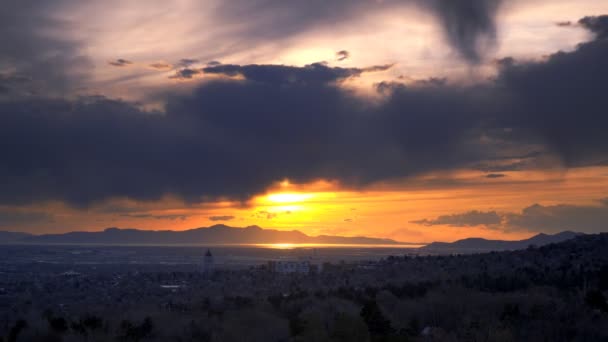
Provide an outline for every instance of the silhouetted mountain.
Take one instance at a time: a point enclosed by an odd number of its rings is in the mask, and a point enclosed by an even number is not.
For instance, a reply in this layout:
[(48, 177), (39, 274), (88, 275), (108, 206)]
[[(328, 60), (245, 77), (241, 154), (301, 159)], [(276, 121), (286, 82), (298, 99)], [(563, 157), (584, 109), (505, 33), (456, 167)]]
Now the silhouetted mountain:
[(0, 231), (0, 243), (12, 243), (26, 238), (31, 236), (30, 234), (18, 232)]
[(398, 242), (388, 239), (361, 237), (319, 236), (313, 237), (296, 230), (288, 231), (282, 231), (270, 229), (263, 229), (257, 226), (251, 226), (243, 228), (231, 227), (224, 225), (215, 225), (210, 227), (205, 227), (182, 231), (172, 231), (168, 230), (158, 231), (131, 229), (108, 228), (99, 232), (73, 232), (62, 234), (50, 234), (25, 237), (17, 242), (32, 243), (52, 243), (87, 244), (91, 243), (98, 244), (260, 244), (283, 243), (310, 243), (333, 244), (398, 244)]
[(468, 238), (450, 243), (442, 242), (434, 242), (420, 249), (428, 252), (447, 253), (472, 253), (494, 251), (499, 251), (524, 249), (532, 245), (539, 246), (566, 241), (580, 235), (585, 234), (567, 231), (551, 235), (541, 233), (528, 239), (515, 241), (495, 240), (489, 240), (481, 238)]

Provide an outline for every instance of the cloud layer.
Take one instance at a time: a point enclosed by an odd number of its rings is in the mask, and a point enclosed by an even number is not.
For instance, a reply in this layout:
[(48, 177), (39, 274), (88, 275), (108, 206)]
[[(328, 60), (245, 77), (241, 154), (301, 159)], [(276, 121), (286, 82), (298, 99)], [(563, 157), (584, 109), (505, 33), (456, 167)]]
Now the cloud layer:
[(525, 208), (520, 213), (504, 213), (473, 211), (458, 214), (444, 215), (434, 219), (427, 219), (412, 221), (412, 223), (428, 226), (446, 225), (456, 227), (488, 226), (493, 229), (512, 230), (525, 230), (535, 232), (555, 233), (568, 230), (595, 233), (606, 231), (608, 219), (608, 202), (600, 200), (598, 205), (569, 205), (563, 204), (546, 206), (535, 204)]
[(64, 33), (72, 29), (70, 22), (60, 20), (51, 15), (68, 4), (70, 0), (56, 0), (43, 2), (30, 0), (3, 3), (3, 9), (0, 13), (0, 47), (0, 86), (0, 99), (3, 95), (12, 97), (32, 94), (59, 95), (65, 95), (77, 87), (85, 80), (92, 65), (90, 59), (85, 55), (81, 53), (82, 43), (75, 39), (67, 37)]
[(500, 224), (503, 219), (495, 211), (485, 212), (474, 210), (469, 212), (458, 214), (444, 215), (440, 216), (435, 219), (423, 219), (410, 222), (426, 226), (443, 225), (447, 225), (457, 227), (463, 227), (483, 225), (487, 226)]
[(582, 19), (597, 36), (594, 40), (581, 45), (573, 52), (555, 54), (540, 62), (520, 62), (504, 59), (497, 80), (476, 86), (455, 86), (433, 80), (410, 86), (388, 82), (377, 85), (385, 100), (372, 104), (339, 86), (340, 81), (368, 72), (385, 70), (391, 66), (363, 68), (341, 68), (318, 64), (301, 67), (274, 65), (213, 65), (198, 72), (228, 76), (241, 75), (244, 79), (215, 79), (202, 84), (190, 94), (170, 96), (164, 113), (146, 112), (129, 103), (104, 98), (54, 99), (38, 96), (0, 101), (0, 142), (3, 166), (0, 170), (0, 204), (21, 204), (58, 199), (75, 206), (84, 206), (111, 198), (124, 197), (140, 200), (156, 200), (169, 193), (193, 202), (224, 198), (244, 200), (263, 192), (275, 182), (288, 178), (294, 182), (307, 182), (319, 179), (337, 180), (345, 186), (362, 187), (374, 182), (480, 165), (503, 165), (515, 157), (529, 156), (534, 161), (550, 154), (569, 167), (608, 162), (607, 103), (603, 85), (608, 77), (608, 42), (604, 36), (605, 17)]
[[(416, 7), (425, 11), (436, 18), (444, 33), (447, 41), (468, 63), (479, 63), (488, 47), (492, 46), (495, 42), (497, 28), (496, 17), (502, 0), (386, 0), (380, 1), (358, 0), (342, 0), (334, 1), (312, 0), (304, 2), (296, 0), (238, 0), (223, 3), (219, 8), (219, 15), (229, 22), (245, 17), (254, 19), (243, 22), (239, 36), (249, 43), (260, 43), (265, 41), (285, 39), (311, 29), (328, 29), (337, 25), (348, 23), (354, 18), (383, 11), (398, 11), (410, 7)], [(349, 56), (338, 56), (341, 61)]]

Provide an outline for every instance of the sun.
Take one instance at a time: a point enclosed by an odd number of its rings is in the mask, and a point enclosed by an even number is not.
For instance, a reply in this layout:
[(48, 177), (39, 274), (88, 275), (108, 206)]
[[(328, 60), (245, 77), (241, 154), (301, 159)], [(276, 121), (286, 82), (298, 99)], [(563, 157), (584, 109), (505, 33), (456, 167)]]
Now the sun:
[(274, 203), (297, 203), (306, 201), (313, 198), (315, 194), (305, 193), (274, 193), (276, 194), (271, 194), (267, 196), (267, 200)]

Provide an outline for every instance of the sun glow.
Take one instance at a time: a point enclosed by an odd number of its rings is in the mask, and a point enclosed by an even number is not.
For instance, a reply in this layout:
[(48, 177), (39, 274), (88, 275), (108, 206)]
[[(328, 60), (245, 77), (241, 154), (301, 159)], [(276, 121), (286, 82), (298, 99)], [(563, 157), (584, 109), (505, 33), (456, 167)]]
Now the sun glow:
[(291, 243), (274, 243), (272, 244), (260, 244), (259, 246), (261, 247), (275, 249), (279, 249), (284, 250), (289, 249), (293, 249), (298, 245)]
[(305, 201), (313, 198), (315, 194), (305, 193), (274, 193), (276, 194), (271, 194), (266, 197), (270, 202), (279, 203), (296, 203)]

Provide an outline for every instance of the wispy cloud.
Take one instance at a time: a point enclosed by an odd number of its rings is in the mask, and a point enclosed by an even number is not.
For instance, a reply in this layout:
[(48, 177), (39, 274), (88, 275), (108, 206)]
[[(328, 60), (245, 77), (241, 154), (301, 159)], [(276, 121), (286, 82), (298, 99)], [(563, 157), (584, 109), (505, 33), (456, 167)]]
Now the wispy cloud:
[(124, 67), (129, 66), (133, 64), (133, 62), (125, 59), (120, 58), (122, 59), (118, 59), (111, 61), (108, 62), (109, 65), (117, 67)]

